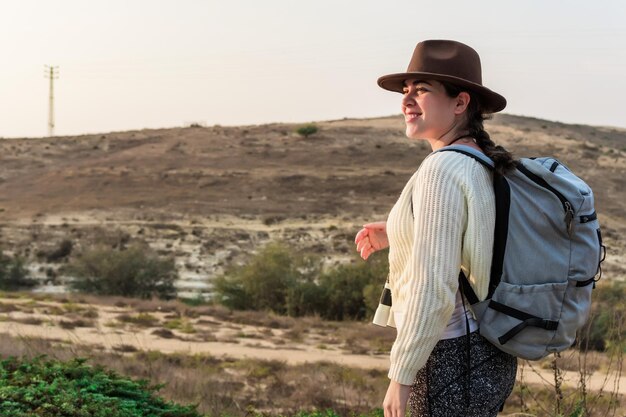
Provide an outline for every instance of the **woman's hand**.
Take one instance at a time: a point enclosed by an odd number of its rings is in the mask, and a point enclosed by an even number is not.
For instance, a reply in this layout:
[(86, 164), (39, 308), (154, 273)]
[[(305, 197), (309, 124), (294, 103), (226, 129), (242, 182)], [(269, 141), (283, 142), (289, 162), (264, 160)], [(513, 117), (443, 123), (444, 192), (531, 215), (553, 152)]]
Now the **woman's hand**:
[(356, 234), (355, 241), (357, 246), (356, 250), (360, 252), (360, 256), (365, 260), (374, 252), (385, 248), (389, 246), (389, 243), (386, 231), (386, 221), (381, 222), (377, 222), (365, 224), (361, 230)]
[(391, 379), (383, 404), (384, 417), (405, 417), (406, 408), (411, 388), (411, 386), (401, 384)]

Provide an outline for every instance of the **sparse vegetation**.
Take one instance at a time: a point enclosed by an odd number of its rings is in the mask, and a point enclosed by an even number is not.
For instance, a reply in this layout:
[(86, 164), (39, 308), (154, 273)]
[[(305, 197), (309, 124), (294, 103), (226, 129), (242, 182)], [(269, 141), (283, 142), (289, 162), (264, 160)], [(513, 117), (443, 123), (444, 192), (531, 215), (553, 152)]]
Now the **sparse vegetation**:
[[(208, 355), (165, 354), (141, 351), (143, 347), (123, 338), (107, 352), (101, 345), (83, 345), (65, 342), (58, 339), (46, 340), (35, 337), (8, 337), (0, 347), (0, 355), (26, 351), (27, 355), (44, 353), (58, 357), (90, 356), (94, 361), (126, 375), (171, 383), (173, 388), (164, 390), (165, 397), (186, 403), (200, 401), (199, 410), (210, 415), (255, 416), (262, 412), (267, 417), (280, 413), (284, 416), (330, 408), (339, 416), (354, 417), (380, 405), (379, 397), (388, 383), (385, 370), (346, 368), (333, 363), (317, 362), (295, 365), (257, 359), (213, 358)], [(254, 346), (250, 339), (261, 338), (281, 346), (303, 343), (331, 352), (341, 351), (345, 354), (388, 354), (396, 332), (358, 321), (326, 321), (318, 317), (293, 318), (253, 311), (229, 311), (219, 306), (190, 307), (180, 302), (163, 302), (127, 299), (123, 306), (129, 310), (124, 321), (131, 322), (141, 317), (149, 321), (161, 306), (170, 311), (169, 320), (162, 326), (172, 328), (174, 332), (163, 327), (154, 329), (149, 333), (166, 338), (186, 338), (176, 334), (187, 332), (185, 324), (192, 317), (211, 317), (194, 321), (193, 339)], [(547, 370), (554, 368), (577, 372), (581, 369), (601, 373), (605, 388), (603, 392), (567, 385), (559, 387), (560, 395), (555, 396), (554, 386), (527, 385), (523, 380), (507, 404), (506, 413), (524, 412), (531, 415), (562, 416), (580, 415), (599, 416), (616, 409), (619, 415), (620, 396), (612, 393), (615, 375), (619, 375), (622, 357), (615, 349), (603, 354), (572, 349), (558, 358), (526, 365), (526, 374), (539, 371), (544, 379)], [(27, 314), (37, 315), (48, 306), (18, 297), (15, 302), (20, 312), (20, 323), (36, 323)], [(81, 306), (70, 298), (56, 298), (62, 306), (74, 306), (65, 312), (64, 322)], [(221, 329), (232, 329), (232, 334), (218, 337), (212, 336), (217, 323)], [(198, 399), (197, 392), (212, 392), (214, 396)], [(243, 328), (234, 322), (263, 327), (255, 329)], [(2, 304), (4, 311), (15, 311), (9, 302)], [(109, 305), (116, 303), (116, 298), (104, 298)], [(323, 387), (322, 393), (314, 392), (314, 386)], [(568, 381), (575, 384), (577, 378), (570, 375)], [(581, 410), (588, 410), (587, 414), (571, 414)], [(555, 397), (560, 401), (557, 409)], [(282, 329), (274, 332), (271, 327)], [(91, 297), (85, 296), (87, 303)]]
[(66, 271), (76, 278), (71, 284), (72, 288), (83, 292), (104, 295), (119, 295), (131, 297), (148, 298), (155, 296), (165, 299), (173, 298), (175, 294), (174, 282), (178, 276), (173, 259), (161, 257), (145, 246), (134, 244), (127, 248), (117, 249), (102, 246), (87, 250), (72, 260)]
[[(2, 356), (9, 349), (18, 349), (28, 344), (29, 354), (21, 361), (22, 367), (0, 368), (0, 396), (12, 393), (15, 402), (25, 408), (39, 401), (54, 401), (54, 393), (68, 402), (68, 406), (76, 406), (78, 389), (85, 389), (84, 404), (100, 393), (102, 400), (118, 401), (123, 398), (129, 401), (152, 400), (175, 406), (167, 401), (172, 399), (185, 404), (198, 404), (197, 408), (187, 408), (207, 417), (220, 416), (335, 416), (339, 417), (382, 416), (380, 408), (385, 390), (389, 382), (385, 370), (352, 368), (329, 362), (320, 362), (290, 365), (282, 361), (247, 358), (217, 357), (206, 354), (164, 353), (153, 351), (139, 351), (128, 345), (118, 344), (114, 352), (90, 351), (80, 346), (63, 346), (42, 340), (16, 339), (8, 339), (8, 344), (2, 347)], [(554, 412), (554, 391), (550, 386), (519, 384), (505, 405), (504, 415), (557, 416)], [(566, 402), (562, 407), (562, 415), (557, 417), (621, 415), (624, 409), (617, 403), (618, 399), (607, 392), (589, 397), (587, 405), (589, 412), (580, 414), (584, 409), (578, 390), (566, 386), (563, 392)], [(86, 366), (84, 360), (54, 361), (57, 371), (38, 372), (32, 364), (28, 357), (44, 352), (61, 358), (88, 354), (93, 367)], [(51, 384), (56, 375), (59, 379), (58, 388), (66, 390), (57, 393)], [(40, 416), (30, 409), (32, 414), (0, 414), (0, 416)], [(160, 384), (165, 381), (166, 385), (156, 385), (148, 397), (149, 384)], [(137, 382), (120, 375), (131, 375), (142, 380)], [(19, 401), (31, 393), (30, 403)], [(0, 410), (9, 405), (7, 401), (0, 401)], [(48, 375), (37, 384), (35, 380), (40, 375)], [(94, 415), (98, 414), (68, 414), (63, 416)], [(125, 416), (144, 416), (128, 412)], [(155, 396), (156, 390), (162, 395), (162, 399)], [(152, 414), (180, 416), (173, 411), (172, 414)], [(532, 372), (527, 366), (525, 373)]]

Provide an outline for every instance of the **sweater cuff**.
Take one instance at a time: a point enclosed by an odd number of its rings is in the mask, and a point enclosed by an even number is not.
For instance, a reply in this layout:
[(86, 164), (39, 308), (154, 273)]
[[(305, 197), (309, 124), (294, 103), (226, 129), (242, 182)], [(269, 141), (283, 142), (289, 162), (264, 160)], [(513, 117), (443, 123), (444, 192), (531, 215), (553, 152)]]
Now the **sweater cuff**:
[(388, 374), (388, 378), (397, 382), (404, 385), (412, 386), (415, 380), (418, 371), (416, 371), (398, 366), (398, 364), (391, 364)]

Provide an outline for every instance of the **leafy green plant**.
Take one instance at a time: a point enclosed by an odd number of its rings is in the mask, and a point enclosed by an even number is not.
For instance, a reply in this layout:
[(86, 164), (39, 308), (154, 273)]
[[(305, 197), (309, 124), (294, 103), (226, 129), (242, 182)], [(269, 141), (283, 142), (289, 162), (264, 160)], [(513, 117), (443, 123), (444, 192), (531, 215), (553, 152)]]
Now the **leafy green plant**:
[(29, 361), (12, 357), (0, 362), (0, 417), (50, 417), (83, 416), (106, 417), (144, 417), (152, 416), (185, 417), (201, 417), (194, 406), (183, 406), (168, 402), (157, 396), (156, 393), (163, 385), (151, 386), (144, 380), (137, 381), (122, 377), (99, 366), (92, 367), (85, 364), (86, 360), (78, 358), (67, 362), (62, 362), (39, 357)]
[(300, 127), (296, 130), (298, 134), (307, 138), (312, 135), (313, 135), (318, 132), (318, 127), (314, 124), (308, 124)]
[(71, 287), (78, 291), (102, 295), (118, 295), (131, 297), (148, 298), (155, 296), (166, 299), (173, 298), (175, 294), (174, 282), (179, 277), (173, 259), (160, 257), (146, 246), (135, 244), (121, 250), (108, 247), (97, 247), (85, 251), (71, 261), (66, 271), (76, 278), (71, 283)]

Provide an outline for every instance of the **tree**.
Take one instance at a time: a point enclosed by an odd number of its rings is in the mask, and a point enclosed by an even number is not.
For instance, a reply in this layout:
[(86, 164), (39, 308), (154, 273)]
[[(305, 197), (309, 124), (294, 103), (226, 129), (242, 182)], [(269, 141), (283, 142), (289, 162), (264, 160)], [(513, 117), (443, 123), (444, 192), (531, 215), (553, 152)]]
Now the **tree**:
[(318, 127), (314, 124), (308, 124), (298, 128), (296, 131), (298, 134), (307, 138), (311, 135), (312, 135), (318, 132)]

